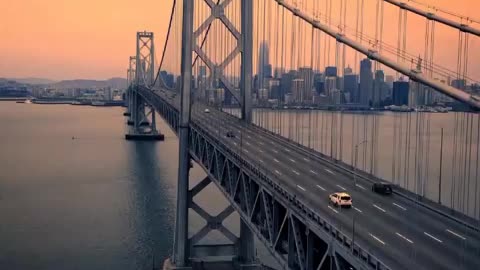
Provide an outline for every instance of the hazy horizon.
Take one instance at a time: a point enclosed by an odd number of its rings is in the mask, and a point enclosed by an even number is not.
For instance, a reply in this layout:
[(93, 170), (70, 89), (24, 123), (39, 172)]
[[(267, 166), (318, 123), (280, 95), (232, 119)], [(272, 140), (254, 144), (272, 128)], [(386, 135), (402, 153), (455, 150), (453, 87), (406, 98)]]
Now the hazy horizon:
[[(128, 1), (115, 1), (111, 0), (97, 1), (92, 0), (76, 1), (51, 0), (47, 2), (38, 0), (24, 0), (20, 1), (7, 1), (0, 20), (0, 35), (5, 38), (0, 44), (0, 77), (11, 78), (42, 78), (58, 81), (62, 80), (83, 79), (103, 80), (114, 77), (126, 78), (128, 58), (135, 53), (135, 32), (145, 30), (155, 32), (156, 56), (161, 56), (171, 7), (173, 0), (163, 1), (147, 0), (140, 4)], [(442, 64), (450, 65), (455, 71), (456, 59), (456, 44), (453, 50), (451, 44), (457, 40), (455, 33), (440, 27), (436, 36), (435, 59)], [(421, 0), (435, 6), (468, 16), (477, 17), (476, 11), (480, 10), (480, 2), (475, 0), (462, 0), (454, 2), (447, 0)], [(472, 61), (480, 58), (480, 40), (476, 37), (471, 37), (469, 73), (474, 78), (480, 77), (480, 65)], [(422, 42), (424, 35), (423, 30), (409, 31), (409, 43)], [(375, 11), (370, 9), (364, 16), (366, 25), (370, 24)], [(397, 19), (385, 20), (385, 27), (397, 27)], [(385, 33), (385, 40), (391, 43), (390, 36), (396, 37), (396, 33)], [(385, 10), (386, 17), (394, 11)], [(307, 0), (308, 5), (312, 6), (312, 0)], [(375, 0), (365, 0), (366, 4), (370, 3)], [(356, 1), (351, 1), (354, 8)], [(416, 50), (414, 45), (412, 51)]]

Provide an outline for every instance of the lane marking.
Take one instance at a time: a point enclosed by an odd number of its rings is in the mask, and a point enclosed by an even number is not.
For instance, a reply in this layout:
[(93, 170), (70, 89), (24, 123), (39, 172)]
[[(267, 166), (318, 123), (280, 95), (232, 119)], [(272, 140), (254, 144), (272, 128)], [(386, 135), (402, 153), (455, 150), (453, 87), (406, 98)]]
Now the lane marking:
[(276, 145), (275, 144), (272, 140), (271, 143), (272, 145)]
[(356, 186), (364, 190), (365, 190), (367, 189), (362, 186), (358, 184), (356, 184)]
[(335, 185), (345, 191), (347, 189), (339, 185)]
[(334, 212), (338, 214), (338, 211), (333, 208), (330, 206), (327, 207), (329, 208), (334, 211)]
[(272, 150), (276, 153), (278, 153), (278, 151), (276, 150)]
[(298, 175), (300, 175), (300, 173), (294, 170), (291, 171)]
[(443, 243), (443, 241), (437, 238), (426, 232), (424, 232), (424, 234), (435, 240), (440, 243)]
[(318, 173), (316, 171), (310, 170), (310, 172), (316, 175), (318, 175)]
[(275, 170), (276, 173), (280, 175), (282, 174), (277, 170)]
[[(292, 152), (287, 148), (284, 149), (288, 152)], [(273, 142), (272, 141), (272, 143), (273, 143)]]
[(448, 229), (446, 229), (446, 231), (454, 235), (463, 240), (466, 240), (466, 238), (459, 234), (455, 232)]
[(384, 243), (381, 239), (370, 233), (369, 233), (372, 238), (373, 238), (382, 244), (385, 245), (385, 241)]
[(245, 143), (248, 145), (250, 145), (250, 143), (248, 142)]
[(264, 163), (264, 161), (260, 159), (259, 161), (262, 163)]
[(301, 189), (302, 191), (306, 191), (306, 189), (299, 185), (297, 185), (297, 188)]
[(406, 208), (398, 204), (394, 203), (392, 204), (399, 208), (405, 211), (408, 210)]
[(363, 212), (359, 209), (355, 207), (353, 207), (355, 210), (361, 213)]
[(252, 138), (248, 135), (247, 136), (248, 138)]
[(386, 209), (385, 211), (384, 209), (380, 207), (375, 204), (373, 204), (374, 207), (385, 213), (386, 213)]
[(280, 162), (275, 158), (274, 157), (274, 161), (278, 163)]
[(247, 153), (248, 153), (250, 152), (246, 149), (242, 150)]
[(324, 170), (333, 175), (334, 175), (336, 174), (332, 171), (328, 169), (326, 169)]
[(289, 160), (294, 163), (296, 163), (296, 161), (290, 158)]
[(259, 142), (260, 145), (264, 145), (264, 143), (263, 142)]
[(237, 146), (237, 143), (234, 142), (234, 145)]
[(408, 242), (412, 244), (415, 243), (406, 237), (397, 232), (396, 231), (396, 235), (402, 238)]
[(264, 153), (264, 151), (260, 149), (259, 148), (259, 152)]
[(306, 158), (302, 158), (306, 161), (309, 162), (310, 160)]
[(326, 189), (319, 185), (316, 185), (317, 187), (324, 191), (326, 191)]

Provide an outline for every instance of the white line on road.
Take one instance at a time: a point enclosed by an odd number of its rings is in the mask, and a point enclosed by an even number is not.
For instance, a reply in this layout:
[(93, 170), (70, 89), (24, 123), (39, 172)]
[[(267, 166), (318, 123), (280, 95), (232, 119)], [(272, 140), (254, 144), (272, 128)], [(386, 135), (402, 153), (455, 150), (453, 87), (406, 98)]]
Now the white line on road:
[(260, 145), (264, 145), (264, 143), (263, 142), (259, 142)]
[(328, 169), (326, 169), (324, 170), (333, 175), (334, 175), (336, 174), (332, 171)]
[(289, 160), (294, 163), (296, 163), (296, 161), (290, 158)]
[(264, 161), (260, 159), (259, 161), (262, 163), (264, 163)]
[(327, 207), (329, 208), (334, 211), (334, 212), (338, 214), (338, 211), (333, 208), (330, 206)]
[(440, 243), (443, 243), (443, 241), (437, 238), (426, 232), (424, 232), (424, 234), (437, 241)]
[(306, 191), (306, 189), (299, 185), (297, 185), (297, 188), (301, 189), (302, 191)]
[(459, 238), (463, 239), (461, 240), (466, 240), (466, 238), (459, 234), (455, 232), (448, 229), (446, 229), (446, 231), (458, 237)]
[(408, 242), (412, 244), (415, 243), (406, 237), (402, 235), (397, 232), (396, 231), (396, 235), (402, 238)]
[(278, 163), (280, 162), (278, 160), (274, 158), (274, 161)]
[[(287, 148), (284, 149), (288, 152), (292, 152)], [(273, 143), (273, 142), (272, 141), (272, 143)]]
[(316, 185), (317, 187), (324, 191), (326, 191), (326, 189), (319, 185)]
[(345, 191), (347, 189), (339, 185), (335, 185)]
[(247, 136), (248, 138), (252, 138), (248, 135)]
[(385, 210), (384, 209), (380, 207), (375, 204), (373, 204), (374, 207), (385, 213), (387, 211)]
[(278, 153), (278, 151), (276, 150), (272, 150), (276, 153)]
[(248, 142), (245, 143), (248, 145), (250, 145), (250, 143)]
[(318, 173), (316, 171), (310, 170), (310, 172), (316, 175), (318, 175)]
[(264, 153), (264, 151), (260, 149), (259, 148), (259, 152)]
[(399, 208), (405, 211), (408, 210), (406, 208), (398, 204), (394, 203), (392, 204)]
[(364, 190), (366, 190), (364, 187), (358, 184), (356, 184), (356, 186)]
[(250, 152), (246, 149), (242, 150), (247, 153), (248, 153)]
[(359, 209), (355, 207), (353, 207), (355, 210), (361, 213), (363, 212)]
[(374, 235), (370, 233), (370, 236), (382, 244), (385, 245), (385, 242), (384, 242), (380, 239)]
[(282, 174), (277, 170), (275, 170), (276, 173), (280, 175)]
[(234, 142), (235, 147), (236, 145), (238, 144)]
[(298, 175), (300, 175), (300, 173), (294, 170), (291, 171)]
[(309, 159), (305, 158), (302, 158), (306, 161), (309, 162)]
[(271, 143), (272, 145), (276, 145), (275, 144), (272, 140)]

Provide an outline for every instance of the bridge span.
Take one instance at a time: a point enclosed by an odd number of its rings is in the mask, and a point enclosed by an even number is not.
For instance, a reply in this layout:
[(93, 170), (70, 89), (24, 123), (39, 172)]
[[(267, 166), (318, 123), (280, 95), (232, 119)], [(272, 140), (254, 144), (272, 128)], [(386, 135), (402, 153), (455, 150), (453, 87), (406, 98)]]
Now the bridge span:
[[(215, 183), (255, 234), (284, 268), (299, 269), (319, 269), (330, 256), (340, 269), (351, 267), (358, 269), (476, 269), (480, 264), (480, 237), (477, 231), (419, 205), (401, 196), (382, 196), (370, 191), (370, 182), (360, 178), (354, 186), (353, 175), (317, 157), (307, 154), (297, 146), (228, 114), (201, 104), (193, 104), (191, 114), (190, 155), (207, 173), (210, 181)], [(139, 87), (138, 92), (166, 121), (173, 130), (178, 130), (179, 96), (168, 91)], [(328, 193), (347, 191), (353, 197), (353, 209), (336, 208), (328, 203)], [(232, 138), (225, 135), (230, 131), (236, 135)], [(204, 113), (207, 107), (211, 113)]]

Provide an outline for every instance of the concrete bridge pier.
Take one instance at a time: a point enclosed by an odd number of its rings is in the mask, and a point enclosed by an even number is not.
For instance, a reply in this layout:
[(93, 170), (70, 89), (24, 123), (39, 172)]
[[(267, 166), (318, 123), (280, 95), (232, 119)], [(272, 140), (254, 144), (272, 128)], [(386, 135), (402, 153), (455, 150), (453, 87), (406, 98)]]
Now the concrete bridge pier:
[(165, 136), (157, 131), (156, 122), (155, 111), (153, 107), (149, 107), (143, 99), (136, 91), (132, 91), (132, 100), (130, 109), (131, 115), (127, 122), (130, 127), (128, 132), (125, 136), (126, 140), (153, 141), (163, 141)]

